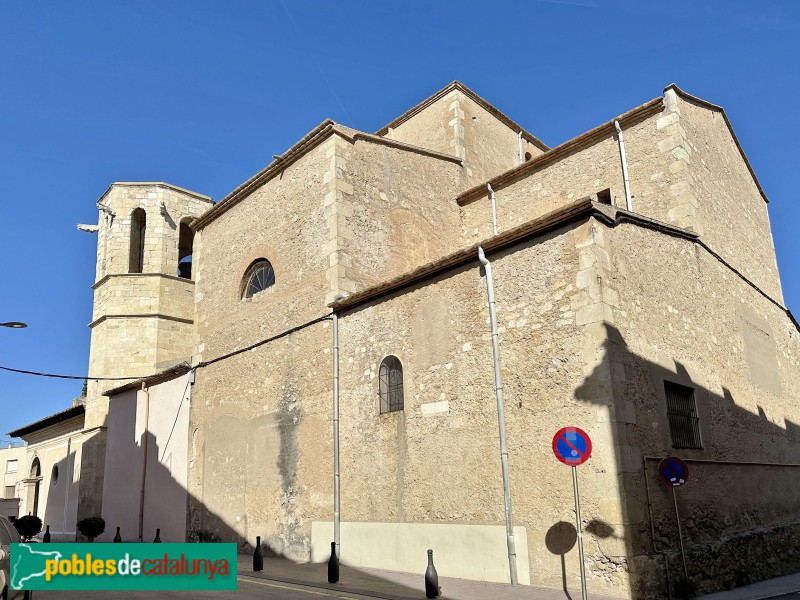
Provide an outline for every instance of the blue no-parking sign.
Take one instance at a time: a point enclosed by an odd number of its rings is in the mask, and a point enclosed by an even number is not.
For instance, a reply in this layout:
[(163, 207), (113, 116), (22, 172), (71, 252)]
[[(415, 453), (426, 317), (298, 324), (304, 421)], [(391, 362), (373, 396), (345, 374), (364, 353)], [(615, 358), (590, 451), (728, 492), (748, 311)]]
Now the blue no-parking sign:
[(663, 483), (669, 487), (673, 488), (681, 486), (688, 480), (689, 472), (687, 464), (678, 457), (668, 456), (659, 463), (658, 469), (659, 477)]
[(557, 459), (561, 462), (570, 466), (576, 466), (584, 463), (591, 456), (592, 444), (588, 434), (580, 428), (574, 427), (566, 427), (561, 429), (555, 434), (552, 444), (553, 451)]

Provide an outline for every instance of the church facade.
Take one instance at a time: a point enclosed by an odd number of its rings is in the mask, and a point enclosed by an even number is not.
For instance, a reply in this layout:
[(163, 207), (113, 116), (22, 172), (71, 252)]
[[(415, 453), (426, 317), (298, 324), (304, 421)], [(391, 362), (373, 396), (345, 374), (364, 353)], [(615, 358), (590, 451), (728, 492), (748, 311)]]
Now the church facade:
[[(578, 589), (571, 470), (553, 457), (551, 438), (560, 427), (579, 426), (593, 438), (592, 457), (578, 469), (589, 590), (628, 598), (663, 597), (665, 582), (686, 576), (707, 591), (800, 569), (795, 541), (800, 532), (800, 437), (797, 420), (800, 385), (800, 330), (783, 300), (764, 193), (722, 109), (670, 85), (660, 96), (552, 149), (467, 88), (455, 81), (372, 135), (327, 120), (220, 202), (164, 183), (116, 183), (98, 202), (98, 255), (90, 370), (94, 377), (143, 377), (134, 385), (93, 382), (87, 396), (78, 512), (84, 515), (113, 512), (102, 481), (123, 485), (126, 457), (113, 433), (126, 413), (137, 415), (127, 443), (138, 453), (173, 442), (172, 407), (182, 440), (174, 461), (155, 460), (163, 475), (145, 493), (145, 476), (130, 479), (136, 493), (157, 495), (165, 481), (179, 482), (185, 504), (185, 532), (187, 539), (219, 539), (252, 546), (259, 535), (272, 552), (298, 560), (326, 560), (336, 535), (342, 562), (423, 572), (428, 548), (434, 548), (441, 575)], [(657, 462), (670, 453), (686, 460), (692, 475), (675, 495), (657, 480)], [(151, 393), (170, 405), (150, 427)], [(683, 525), (683, 554), (676, 529), (676, 512)]]

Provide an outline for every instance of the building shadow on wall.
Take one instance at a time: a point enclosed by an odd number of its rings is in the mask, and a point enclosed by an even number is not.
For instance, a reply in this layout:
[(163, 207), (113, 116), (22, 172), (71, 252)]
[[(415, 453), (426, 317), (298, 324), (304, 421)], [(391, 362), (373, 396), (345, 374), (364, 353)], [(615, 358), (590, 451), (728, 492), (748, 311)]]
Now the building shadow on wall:
[[(158, 529), (161, 542), (185, 542), (203, 543), (232, 542), (236, 544), (239, 555), (239, 574), (252, 575), (252, 556), (255, 550), (257, 531), (253, 532), (252, 538), (241, 535), (223, 516), (208, 509), (201, 500), (191, 494), (178, 482), (164, 463), (166, 458), (154, 435), (146, 431), (135, 441), (133, 436), (125, 436), (131, 443), (119, 449), (121, 455), (127, 457), (124, 476), (117, 481), (114, 498), (128, 498), (124, 511), (110, 505), (113, 498), (104, 496), (103, 516), (106, 520), (106, 530), (97, 542), (112, 542), (119, 526), (122, 542), (138, 542), (140, 528), (143, 542), (153, 542)], [(387, 597), (406, 598), (424, 598), (424, 571), (419, 572), (419, 587), (411, 587), (388, 577), (384, 578), (357, 568), (341, 565), (339, 584), (327, 583), (327, 563), (295, 561), (279, 551), (268, 542), (262, 540), (262, 552), (265, 559), (264, 571), (257, 575), (263, 578), (309, 586), (319, 586), (350, 593), (373, 593), (378, 590)], [(190, 504), (197, 518), (197, 526), (185, 528), (188, 522), (187, 513)], [(141, 473), (146, 451), (148, 457), (146, 473)], [(180, 502), (182, 519), (178, 517), (174, 502)], [(276, 520), (281, 516), (280, 506), (276, 506), (274, 512)], [(106, 472), (106, 482), (112, 481), (115, 474)], [(114, 469), (114, 465), (107, 463), (106, 467)], [(143, 479), (145, 483), (143, 494), (141, 483)]]
[[(70, 450), (64, 457), (52, 463), (46, 463), (43, 469), (40, 461), (37, 476), (31, 473), (23, 480), (24, 486), (21, 490), (20, 507), (25, 506), (25, 513), (39, 517), (42, 521), (42, 530), (34, 539), (41, 540), (49, 527), (52, 542), (73, 541), (76, 537), (76, 529), (75, 508), (77, 504), (79, 485), (74, 484), (76, 456), (75, 450)], [(41, 457), (37, 454), (33, 460), (41, 461)]]
[[(613, 431), (623, 523), (609, 523), (590, 513), (583, 513), (587, 568), (594, 577), (612, 578), (616, 572), (628, 571), (634, 599), (680, 597), (681, 580), (686, 578), (699, 594), (718, 591), (800, 571), (800, 426), (787, 420), (784, 426), (770, 415), (769, 398), (765, 392), (764, 404), (745, 409), (728, 382), (720, 382), (721, 394), (699, 384), (705, 374), (692, 373), (678, 361), (658, 365), (631, 351), (617, 328), (607, 323), (604, 359), (576, 391), (576, 399), (607, 406)], [(665, 388), (692, 391), (699, 421), (699, 439), (693, 440), (690, 422), (673, 416), (672, 430), (683, 422), (689, 429), (672, 432), (667, 407), (675, 399), (669, 400)], [(561, 556), (565, 595), (574, 598), (567, 590), (567, 580), (575, 581), (577, 572), (568, 577), (563, 557), (574, 550), (575, 526), (562, 522), (554, 524), (543, 541), (551, 553)], [(657, 469), (660, 459), (670, 454), (686, 460), (691, 474), (687, 483), (674, 492), (659, 480)], [(676, 517), (676, 503), (682, 530), (686, 568), (685, 576)], [(627, 557), (617, 556), (622, 541)], [(588, 500), (590, 489), (581, 493)], [(603, 398), (601, 390), (612, 390)]]

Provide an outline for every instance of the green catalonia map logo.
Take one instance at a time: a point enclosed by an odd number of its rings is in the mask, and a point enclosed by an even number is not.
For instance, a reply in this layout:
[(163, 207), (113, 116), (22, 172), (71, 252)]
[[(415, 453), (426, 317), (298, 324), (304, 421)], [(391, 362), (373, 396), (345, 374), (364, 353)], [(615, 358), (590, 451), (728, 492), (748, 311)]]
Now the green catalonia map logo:
[(144, 543), (61, 543), (41, 544), (11, 543), (10, 558), (10, 587), (16, 590), (235, 590), (237, 586), (237, 553), (235, 543), (166, 543), (162, 544)]

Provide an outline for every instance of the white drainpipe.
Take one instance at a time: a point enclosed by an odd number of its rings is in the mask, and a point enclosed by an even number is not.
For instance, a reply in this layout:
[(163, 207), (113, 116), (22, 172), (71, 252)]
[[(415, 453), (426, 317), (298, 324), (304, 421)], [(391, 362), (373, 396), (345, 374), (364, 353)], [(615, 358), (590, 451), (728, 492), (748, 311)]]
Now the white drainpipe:
[(518, 135), (518, 164), (522, 164), (523, 162), (523, 150), (522, 137), (523, 133), (521, 130)]
[[(333, 445), (334, 479), (334, 541), (337, 560), (340, 556), (340, 517), (341, 513), (340, 504), (340, 462), (339, 427), (339, 385), (340, 381), (339, 366), (338, 313), (333, 312), (332, 319), (333, 341)], [(333, 300), (337, 301), (345, 297), (338, 294)]]
[(504, 411), (504, 402), (500, 364), (493, 278), (491, 264), (486, 258), (482, 247), (478, 247), (478, 257), (485, 269), (489, 305), (493, 358), (499, 432), (500, 452), (504, 493), (504, 506), (510, 576), (511, 584), (515, 586), (518, 582), (515, 545), (513, 527), (509, 470)]
[(632, 211), (632, 205), (629, 180), (623, 134), (619, 123), (616, 119), (614, 123), (618, 136), (618, 141), (623, 173), (624, 183), (624, 187), (626, 202), (626, 208), (628, 211)]
[(487, 183), (487, 187), (490, 194), (492, 213), (493, 235), (497, 235), (498, 231), (497, 224), (497, 219), (495, 198), (495, 194), (492, 188), (491, 184)]

